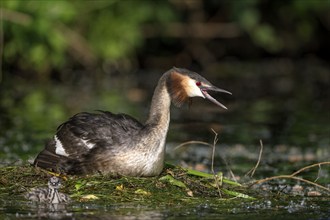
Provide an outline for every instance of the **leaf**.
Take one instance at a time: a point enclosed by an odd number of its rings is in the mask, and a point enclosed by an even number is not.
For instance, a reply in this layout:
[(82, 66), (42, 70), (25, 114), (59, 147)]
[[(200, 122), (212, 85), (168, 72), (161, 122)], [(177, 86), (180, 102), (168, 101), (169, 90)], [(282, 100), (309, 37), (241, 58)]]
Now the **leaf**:
[(229, 190), (222, 188), (221, 191), (226, 194), (229, 195), (242, 198), (253, 200), (255, 200), (255, 198), (245, 194), (238, 192)]
[(75, 185), (75, 190), (78, 191), (81, 187), (85, 185), (85, 181), (78, 181)]
[(193, 197), (193, 192), (192, 191), (188, 189), (187, 191), (186, 191), (188, 196)]
[(133, 193), (147, 196), (150, 196), (151, 194), (151, 193), (142, 189), (138, 189)]
[(87, 194), (89, 195), (85, 195), (80, 198), (81, 203), (83, 201), (96, 200), (100, 198), (92, 194)]
[(177, 180), (170, 175), (167, 175), (162, 177), (158, 180), (170, 183), (172, 185), (177, 186), (181, 188), (187, 189), (187, 186), (181, 181)]
[(213, 174), (206, 173), (199, 171), (191, 169), (187, 169), (187, 174), (190, 175), (199, 176), (197, 177), (211, 178), (209, 179), (213, 178)]
[(124, 189), (124, 187), (122, 183), (121, 185), (117, 185), (115, 189), (119, 191), (123, 191)]
[[(206, 173), (199, 171), (191, 169), (187, 169), (187, 173), (188, 175), (192, 175), (200, 177), (202, 177), (210, 179), (214, 179), (214, 175), (212, 174)], [(222, 182), (230, 185), (237, 186), (243, 186), (240, 183), (230, 180), (226, 178), (222, 178)], [(223, 174), (219, 174), (220, 172), (217, 174), (220, 176)]]

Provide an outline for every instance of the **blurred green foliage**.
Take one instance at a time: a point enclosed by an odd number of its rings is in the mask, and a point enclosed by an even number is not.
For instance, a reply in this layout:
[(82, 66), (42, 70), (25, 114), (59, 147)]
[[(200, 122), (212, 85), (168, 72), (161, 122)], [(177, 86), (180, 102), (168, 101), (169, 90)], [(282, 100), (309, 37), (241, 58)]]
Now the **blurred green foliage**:
[(319, 28), (318, 23), (320, 22), (329, 25), (328, 16), (328, 12), (330, 9), (330, 1), (326, 0), (302, 0), (280, 1), (245, 0), (247, 1), (231, 1), (232, 9), (232, 16), (249, 35), (255, 44), (260, 46), (272, 53), (283, 52), (283, 50), (287, 52), (291, 52), (299, 51), (299, 47), (301, 47), (308, 42), (315, 40), (319, 37), (317, 33)]
[(174, 16), (167, 2), (163, 1), (156, 2), (152, 1), (118, 0), (96, 1), (66, 1), (62, 0), (58, 1), (31, 1), (11, 0), (1, 2), (4, 34), (4, 59), (6, 64), (17, 63), (24, 69), (28, 69), (46, 74), (53, 69), (60, 69), (64, 64), (68, 65), (71, 62), (76, 62), (87, 66), (95, 62), (95, 59), (106, 59), (114, 62), (130, 55), (142, 42), (142, 33), (140, 29), (141, 24), (148, 21), (159, 22), (165, 22), (171, 20)]
[[(167, 48), (161, 46), (162, 38), (169, 37), (162, 30), (167, 28), (172, 24), (179, 24), (188, 25), (192, 22), (208, 24), (208, 18), (211, 22), (227, 23), (234, 23), (243, 33), (247, 33), (250, 39), (246, 39), (242, 34), (238, 36), (237, 41), (246, 41), (245, 45), (253, 44), (271, 54), (295, 54), (311, 43), (315, 49), (315, 42), (319, 42), (320, 38), (319, 32), (323, 27), (327, 28), (329, 24), (328, 15), (330, 4), (328, 0), (303, 0), (281, 1), (260, 0), (228, 1), (204, 1), (200, 0), (190, 1), (108, 0), (87, 1), (49, 0), (1, 0), (4, 41), (3, 55), (5, 67), (13, 65), (17, 68), (24, 70), (29, 70), (37, 73), (36, 78), (46, 79), (50, 77), (50, 71), (55, 70), (59, 71), (64, 67), (72, 68), (76, 65), (87, 67), (100, 65), (98, 61), (114, 63), (124, 63), (128, 59), (136, 59), (137, 52), (145, 46), (147, 39), (145, 35), (145, 25), (149, 25), (157, 35), (152, 36), (159, 42), (150, 49), (171, 55), (177, 48)], [(194, 33), (186, 32), (176, 42), (184, 45), (187, 39), (192, 38)], [(212, 48), (215, 54), (222, 49), (217, 47)], [(205, 41), (216, 41), (216, 38), (210, 38)], [(226, 51), (226, 55), (232, 55), (230, 51)]]

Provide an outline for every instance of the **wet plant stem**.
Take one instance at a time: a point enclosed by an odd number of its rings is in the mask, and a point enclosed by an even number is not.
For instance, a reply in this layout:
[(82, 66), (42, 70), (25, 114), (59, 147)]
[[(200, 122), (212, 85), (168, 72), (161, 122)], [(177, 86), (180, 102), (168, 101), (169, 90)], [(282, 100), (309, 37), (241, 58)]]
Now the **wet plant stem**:
[(218, 133), (212, 129), (212, 132), (215, 134), (213, 143), (212, 147), (212, 151), (211, 166), (211, 172), (213, 173), (215, 182), (218, 192), (220, 198), (222, 197), (221, 194), (219, 180), (221, 181), (221, 185), (222, 183), (222, 178), (223, 178), (222, 174), (220, 178), (215, 172), (214, 169), (214, 163), (215, 151), (215, 147), (218, 141)]
[(258, 159), (256, 164), (255, 167), (248, 171), (245, 175), (246, 176), (250, 175), (250, 177), (254, 177), (253, 176), (257, 168), (258, 167), (261, 160), (261, 158), (263, 150), (263, 143), (261, 139), (260, 142), (260, 149)]
[(295, 172), (289, 175), (280, 175), (266, 178), (253, 182), (249, 187), (253, 186), (254, 185), (263, 183), (271, 180), (284, 178), (289, 179), (293, 179), (307, 183), (313, 185), (326, 191), (330, 193), (330, 189), (314, 182), (298, 177), (296, 177), (296, 175), (310, 168), (322, 165), (330, 165), (330, 162), (321, 162), (319, 163), (313, 164), (302, 168)]

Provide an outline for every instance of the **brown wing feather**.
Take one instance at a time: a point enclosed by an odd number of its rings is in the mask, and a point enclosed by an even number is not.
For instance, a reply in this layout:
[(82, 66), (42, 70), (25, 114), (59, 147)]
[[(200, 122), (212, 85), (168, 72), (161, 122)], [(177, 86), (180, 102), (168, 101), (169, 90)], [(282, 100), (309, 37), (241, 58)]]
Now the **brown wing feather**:
[(34, 165), (39, 167), (52, 170), (58, 172), (62, 172), (62, 167), (61, 169), (60, 163), (61, 163), (67, 160), (64, 156), (58, 155), (55, 152), (55, 143), (54, 139), (52, 139), (47, 142), (44, 150), (43, 150), (39, 153), (34, 161)]

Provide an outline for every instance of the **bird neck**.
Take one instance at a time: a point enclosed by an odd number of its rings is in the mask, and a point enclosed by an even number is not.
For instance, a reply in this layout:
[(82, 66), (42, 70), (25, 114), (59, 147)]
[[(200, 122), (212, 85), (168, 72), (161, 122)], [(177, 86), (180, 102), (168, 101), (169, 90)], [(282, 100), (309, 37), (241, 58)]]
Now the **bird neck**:
[(155, 89), (152, 100), (151, 104), (148, 118), (146, 122), (146, 125), (148, 125), (152, 127), (156, 127), (167, 132), (168, 126), (169, 126), (170, 114), (171, 97), (169, 92), (167, 88), (167, 78), (169, 77), (169, 73), (167, 71), (160, 79)]
[(48, 190), (48, 194), (47, 196), (50, 203), (59, 203), (59, 201), (58, 190), (55, 188), (49, 188)]

